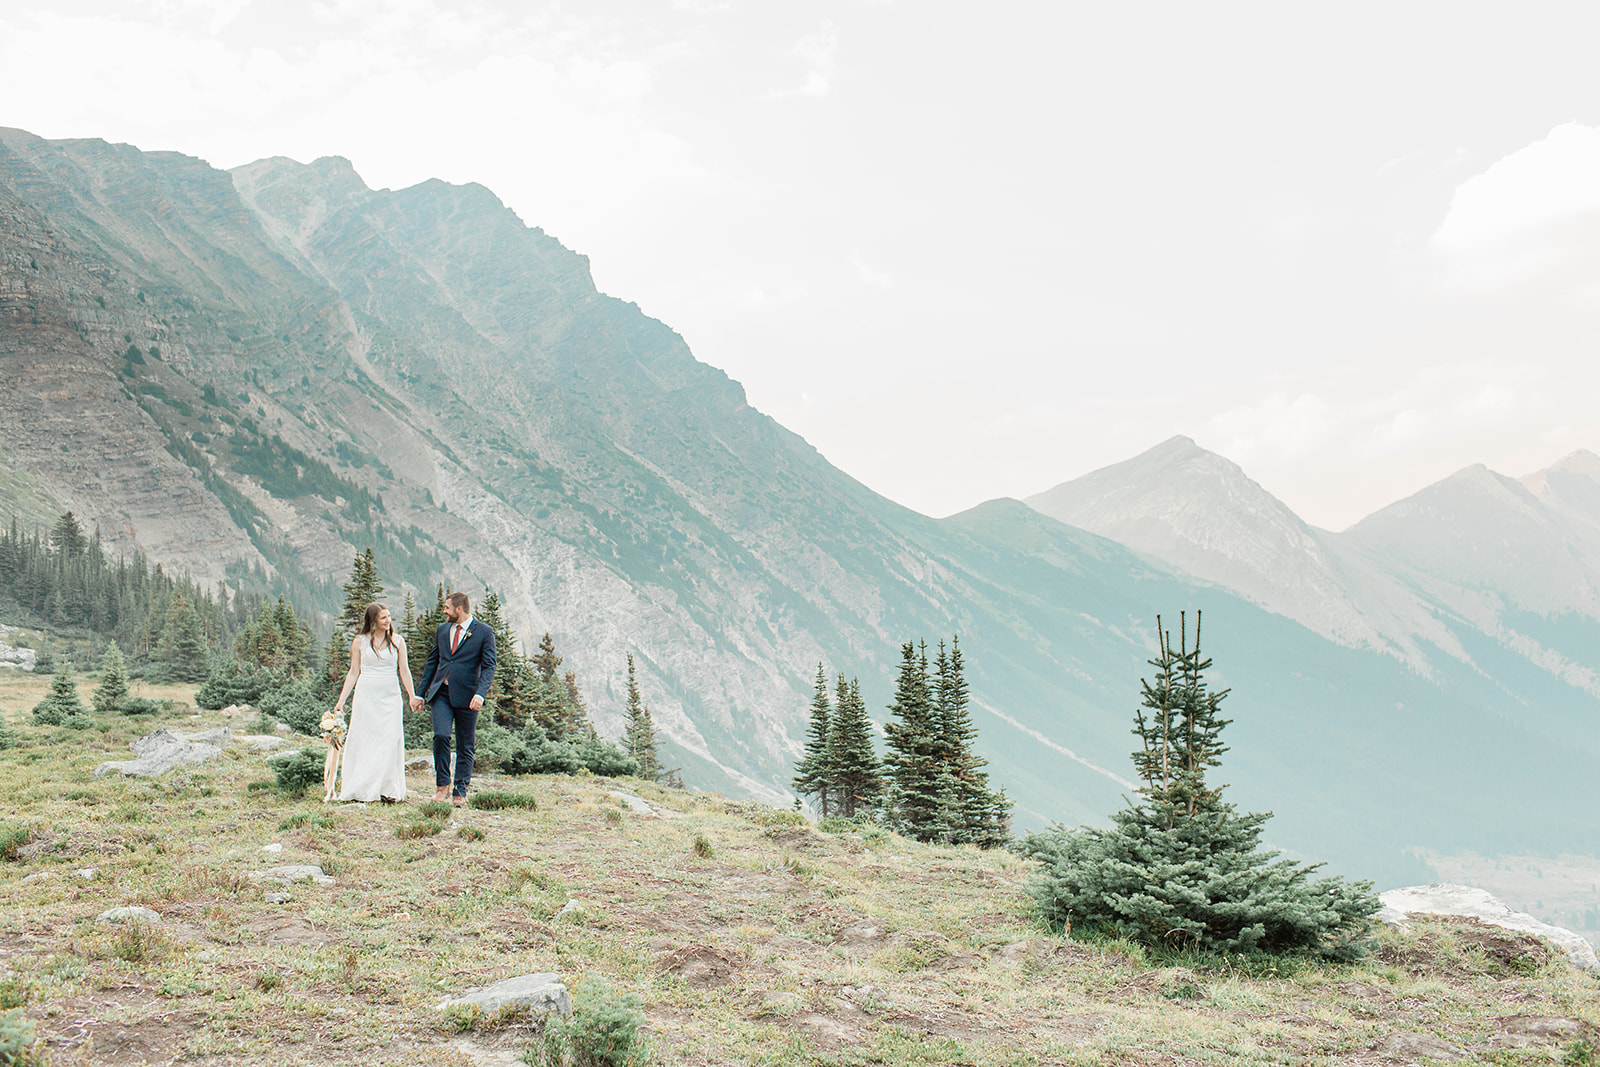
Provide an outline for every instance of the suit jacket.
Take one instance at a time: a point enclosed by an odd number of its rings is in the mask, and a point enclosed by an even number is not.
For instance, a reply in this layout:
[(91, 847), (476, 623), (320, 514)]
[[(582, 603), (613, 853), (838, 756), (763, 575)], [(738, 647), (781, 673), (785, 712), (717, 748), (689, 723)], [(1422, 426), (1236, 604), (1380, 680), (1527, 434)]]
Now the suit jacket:
[(434, 646), (428, 655), (420, 687), (426, 701), (431, 704), (441, 688), (445, 688), (451, 707), (468, 708), (473, 696), (486, 697), (492, 682), (497, 660), (495, 635), (493, 629), (477, 618), (473, 618), (454, 653), (450, 650), (452, 623), (446, 622), (438, 628)]

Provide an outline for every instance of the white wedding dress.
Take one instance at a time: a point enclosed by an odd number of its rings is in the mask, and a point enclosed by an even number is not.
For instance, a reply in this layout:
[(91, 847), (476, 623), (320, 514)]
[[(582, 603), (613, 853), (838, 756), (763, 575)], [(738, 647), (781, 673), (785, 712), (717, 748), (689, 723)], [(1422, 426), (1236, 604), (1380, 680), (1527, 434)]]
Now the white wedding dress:
[(360, 660), (360, 669), (351, 702), (350, 717), (342, 759), (342, 776), (339, 801), (374, 802), (386, 797), (397, 801), (406, 799), (407, 790), (404, 762), (403, 704), (399, 676), (399, 650), (393, 647), (377, 652), (368, 636), (357, 644)]

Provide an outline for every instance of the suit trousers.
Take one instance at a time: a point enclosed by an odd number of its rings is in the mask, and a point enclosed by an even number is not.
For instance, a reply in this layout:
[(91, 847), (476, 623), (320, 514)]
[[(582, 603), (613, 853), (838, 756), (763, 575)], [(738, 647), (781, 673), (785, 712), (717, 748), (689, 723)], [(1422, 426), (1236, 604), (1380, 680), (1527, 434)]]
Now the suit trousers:
[(476, 724), (480, 713), (475, 709), (451, 707), (446, 691), (442, 688), (435, 696), (432, 706), (432, 723), (434, 735), (433, 751), (436, 774), (436, 786), (441, 787), (452, 784), (450, 771), (451, 761), (451, 733), (454, 728), (456, 754), (452, 795), (459, 797), (466, 796), (474, 764)]

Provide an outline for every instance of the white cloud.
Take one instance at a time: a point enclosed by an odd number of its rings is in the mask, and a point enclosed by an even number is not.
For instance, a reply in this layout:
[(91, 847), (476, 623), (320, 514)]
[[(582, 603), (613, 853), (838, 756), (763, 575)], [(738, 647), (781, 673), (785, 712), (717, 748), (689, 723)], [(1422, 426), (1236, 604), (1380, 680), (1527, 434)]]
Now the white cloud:
[(1600, 129), (1571, 123), (1555, 127), (1546, 137), (1503, 158), (1457, 187), (1447, 215), (1432, 239), (1436, 247), (1450, 254), (1469, 255), (1503, 253), (1509, 246), (1549, 236), (1556, 226), (1579, 215), (1600, 210)]
[[(1472, 363), (1437, 365), (1415, 369), (1401, 385), (1371, 392), (1362, 382), (1336, 383), (1324, 390), (1269, 394), (1220, 412), (1207, 421), (1199, 435), (1249, 470), (1253, 465), (1279, 466), (1332, 453), (1363, 462), (1378, 462), (1452, 441), (1469, 441), (1528, 415), (1542, 404), (1536, 388), (1537, 373), (1528, 367), (1483, 359)], [(1340, 395), (1353, 388), (1356, 395)]]
[(799, 87), (770, 94), (773, 99), (798, 96), (823, 97), (829, 94), (836, 69), (839, 40), (833, 20), (825, 19), (816, 32), (806, 35), (796, 42), (791, 50), (793, 54), (801, 59), (808, 69)]
[(851, 255), (851, 262), (860, 281), (865, 284), (882, 288), (892, 288), (894, 284), (893, 277), (886, 272), (871, 267), (862, 260), (859, 248), (852, 248)]

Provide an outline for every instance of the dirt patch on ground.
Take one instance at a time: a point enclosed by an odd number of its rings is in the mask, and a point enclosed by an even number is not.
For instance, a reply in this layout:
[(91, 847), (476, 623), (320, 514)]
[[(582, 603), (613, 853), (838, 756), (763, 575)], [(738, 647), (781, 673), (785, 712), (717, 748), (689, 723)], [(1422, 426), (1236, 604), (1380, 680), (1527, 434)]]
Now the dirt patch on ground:
[(804, 1038), (824, 1051), (836, 1051), (843, 1047), (861, 1044), (868, 1030), (876, 1026), (876, 1019), (843, 1001), (835, 1001), (835, 1010), (826, 1013), (815, 1011), (803, 1011), (777, 1021), (779, 1028)]
[(743, 964), (743, 957), (707, 945), (688, 945), (666, 954), (658, 960), (657, 968), (660, 972), (676, 975), (693, 988), (710, 988), (726, 985)]
[(1006, 1035), (1002, 1031), (984, 1026), (970, 1015), (959, 1015), (943, 1012), (933, 1011), (924, 1013), (893, 1012), (883, 1017), (884, 1022), (916, 1033), (926, 1038), (941, 1038), (954, 1040), (966, 1044), (987, 1044), (1004, 1039)]
[(56, 1060), (69, 1063), (77, 1060), (98, 1065), (123, 1065), (167, 1063), (181, 1057), (183, 1042), (193, 1035), (201, 1019), (196, 1012), (172, 1008), (172, 1001), (143, 992), (110, 991), (95, 1001), (76, 997), (56, 1003), (60, 1010), (40, 1022), (40, 1033)]
[(254, 943), (319, 947), (339, 942), (340, 938), (332, 929), (316, 926), (301, 916), (289, 914), (252, 920), (235, 930), (248, 936), (244, 940)]

